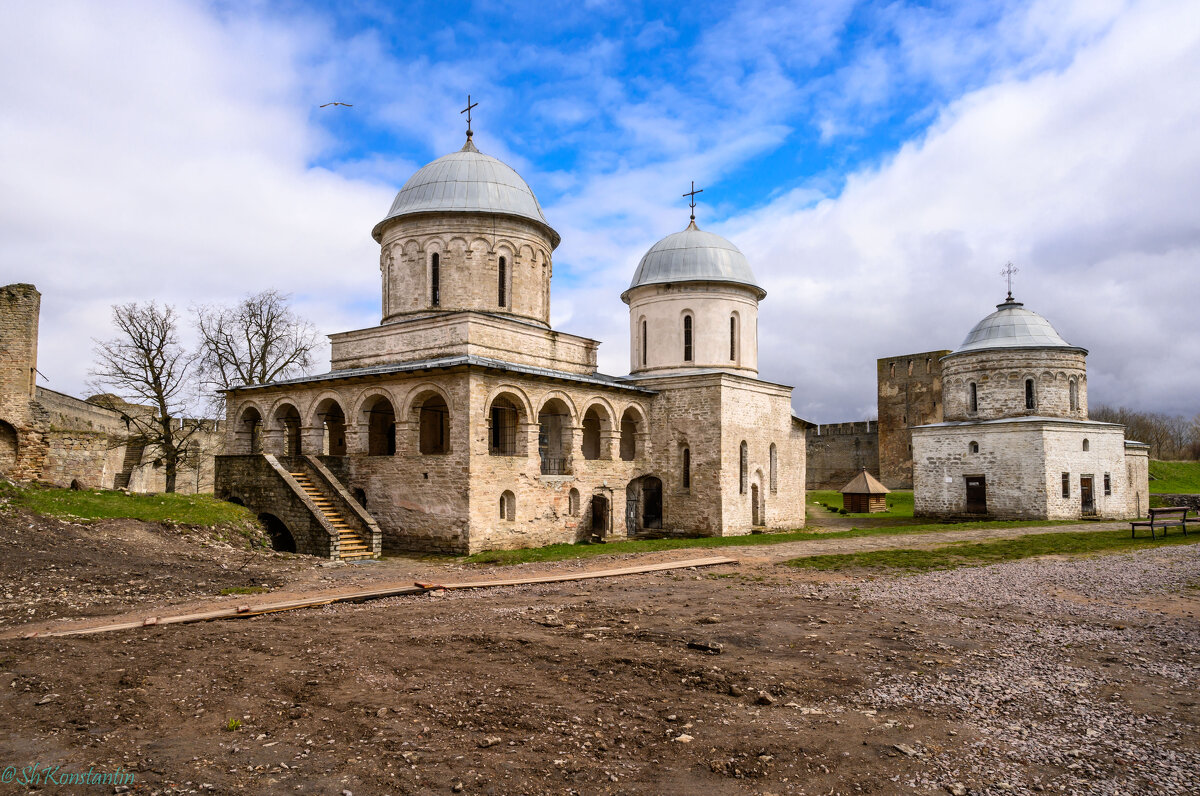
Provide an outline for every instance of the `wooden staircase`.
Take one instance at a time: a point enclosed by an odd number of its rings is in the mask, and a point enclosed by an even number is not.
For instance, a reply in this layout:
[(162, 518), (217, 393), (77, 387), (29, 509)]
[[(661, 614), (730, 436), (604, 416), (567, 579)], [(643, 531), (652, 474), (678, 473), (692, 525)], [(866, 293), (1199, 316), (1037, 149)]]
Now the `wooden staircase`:
[(358, 532), (353, 529), (342, 515), (335, 507), (333, 501), (303, 472), (290, 472), (292, 476), (333, 527), (339, 533), (339, 557), (343, 561), (369, 559), (374, 556), (370, 547)]

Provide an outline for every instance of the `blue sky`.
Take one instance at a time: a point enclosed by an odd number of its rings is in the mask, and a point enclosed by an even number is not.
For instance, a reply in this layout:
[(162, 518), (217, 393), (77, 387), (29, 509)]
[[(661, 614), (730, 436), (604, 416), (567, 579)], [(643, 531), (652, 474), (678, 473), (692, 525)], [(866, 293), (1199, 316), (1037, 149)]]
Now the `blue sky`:
[[(1049, 318), (1069, 341), (1088, 348), (1091, 401), (1190, 415), (1198, 411), (1197, 327), (1188, 312), (1163, 312), (1161, 303), (1200, 307), (1200, 214), (1195, 213), (1200, 162), (1200, 6), (1185, 0), (1025, 0), (1009, 2), (583, 3), (21, 2), (0, 1), (0, 14), (25, 34), (0, 53), (0, 83), (8, 102), (0, 124), (0, 280), (35, 282), (43, 292), (41, 365), (45, 387), (84, 393), (91, 338), (107, 337), (111, 303), (152, 299), (189, 307), (271, 287), (284, 289), (326, 333), (373, 325), (379, 317), (378, 250), (368, 234), (413, 170), (462, 145), (465, 95), (474, 97), (476, 145), (520, 171), (564, 240), (555, 254), (552, 316), (556, 327), (602, 340), (601, 367), (618, 375), (628, 371), (627, 314), (618, 297), (647, 247), (686, 224), (688, 183), (703, 187), (697, 220), (742, 247), (768, 293), (760, 316), (761, 375), (795, 386), (794, 410), (820, 423), (864, 418), (874, 413), (874, 358), (955, 346), (1004, 294), (999, 271), (1009, 259), (1018, 265), (1016, 296)], [(354, 108), (318, 108), (336, 99)]]

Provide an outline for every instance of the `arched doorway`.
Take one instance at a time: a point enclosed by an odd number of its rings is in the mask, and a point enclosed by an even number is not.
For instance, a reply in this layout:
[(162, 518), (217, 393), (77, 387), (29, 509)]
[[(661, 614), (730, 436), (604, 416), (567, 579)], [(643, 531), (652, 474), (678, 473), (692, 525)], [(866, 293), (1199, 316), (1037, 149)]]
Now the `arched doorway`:
[(632, 534), (645, 530), (662, 528), (663, 510), (662, 481), (655, 476), (647, 475), (629, 482), (626, 491), (626, 521), (627, 533)]
[(283, 434), (283, 445), (282, 454), (289, 457), (301, 455), (301, 424), (300, 415), (296, 407), (290, 404), (283, 404), (275, 411), (275, 418), (276, 424)]
[(332, 456), (346, 456), (346, 420), (344, 412), (338, 402), (332, 398), (327, 398), (320, 403), (316, 410), (316, 418), (324, 430), (322, 448), (322, 454)]
[(367, 426), (368, 438), (368, 455), (375, 456), (388, 456), (395, 455), (396, 450), (395, 431), (396, 427), (394, 406), (385, 396), (377, 396), (370, 401), (364, 409), (364, 418)]
[(297, 552), (295, 539), (284, 523), (277, 516), (265, 512), (257, 517), (263, 525), (271, 541), (272, 550), (293, 553)]
[(570, 472), (571, 427), (571, 417), (569, 409), (561, 399), (552, 398), (544, 404), (538, 415), (539, 431), (539, 454), (541, 462), (541, 473), (545, 475), (562, 475)]
[(15, 428), (7, 422), (0, 420), (0, 473), (7, 473), (15, 468), (18, 456), (18, 436)]
[(263, 421), (260, 412), (254, 406), (248, 406), (242, 412), (239, 418), (237, 439), (238, 453), (247, 454), (262, 454), (262, 431)]
[(598, 535), (605, 535), (609, 529), (610, 519), (610, 505), (607, 496), (599, 494), (595, 494), (591, 500), (591, 529), (593, 534)]

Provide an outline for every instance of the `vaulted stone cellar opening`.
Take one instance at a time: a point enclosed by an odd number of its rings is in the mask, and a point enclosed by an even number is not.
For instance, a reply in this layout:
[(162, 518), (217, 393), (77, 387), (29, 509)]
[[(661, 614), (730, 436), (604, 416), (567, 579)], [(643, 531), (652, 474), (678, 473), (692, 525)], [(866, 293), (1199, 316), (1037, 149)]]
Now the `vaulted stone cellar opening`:
[(263, 513), (257, 517), (266, 530), (271, 542), (272, 548), (277, 551), (294, 553), (298, 551), (294, 537), (283, 521), (271, 513)]

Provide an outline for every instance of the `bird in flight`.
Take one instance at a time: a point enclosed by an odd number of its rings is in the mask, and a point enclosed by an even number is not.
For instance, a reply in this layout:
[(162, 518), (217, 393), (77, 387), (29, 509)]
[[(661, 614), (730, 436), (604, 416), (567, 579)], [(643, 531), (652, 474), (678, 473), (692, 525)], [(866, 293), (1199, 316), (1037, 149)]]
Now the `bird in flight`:
[(318, 106), (322, 108), (332, 106), (353, 107), (353, 105), (351, 104), (340, 102), (331, 102)]

